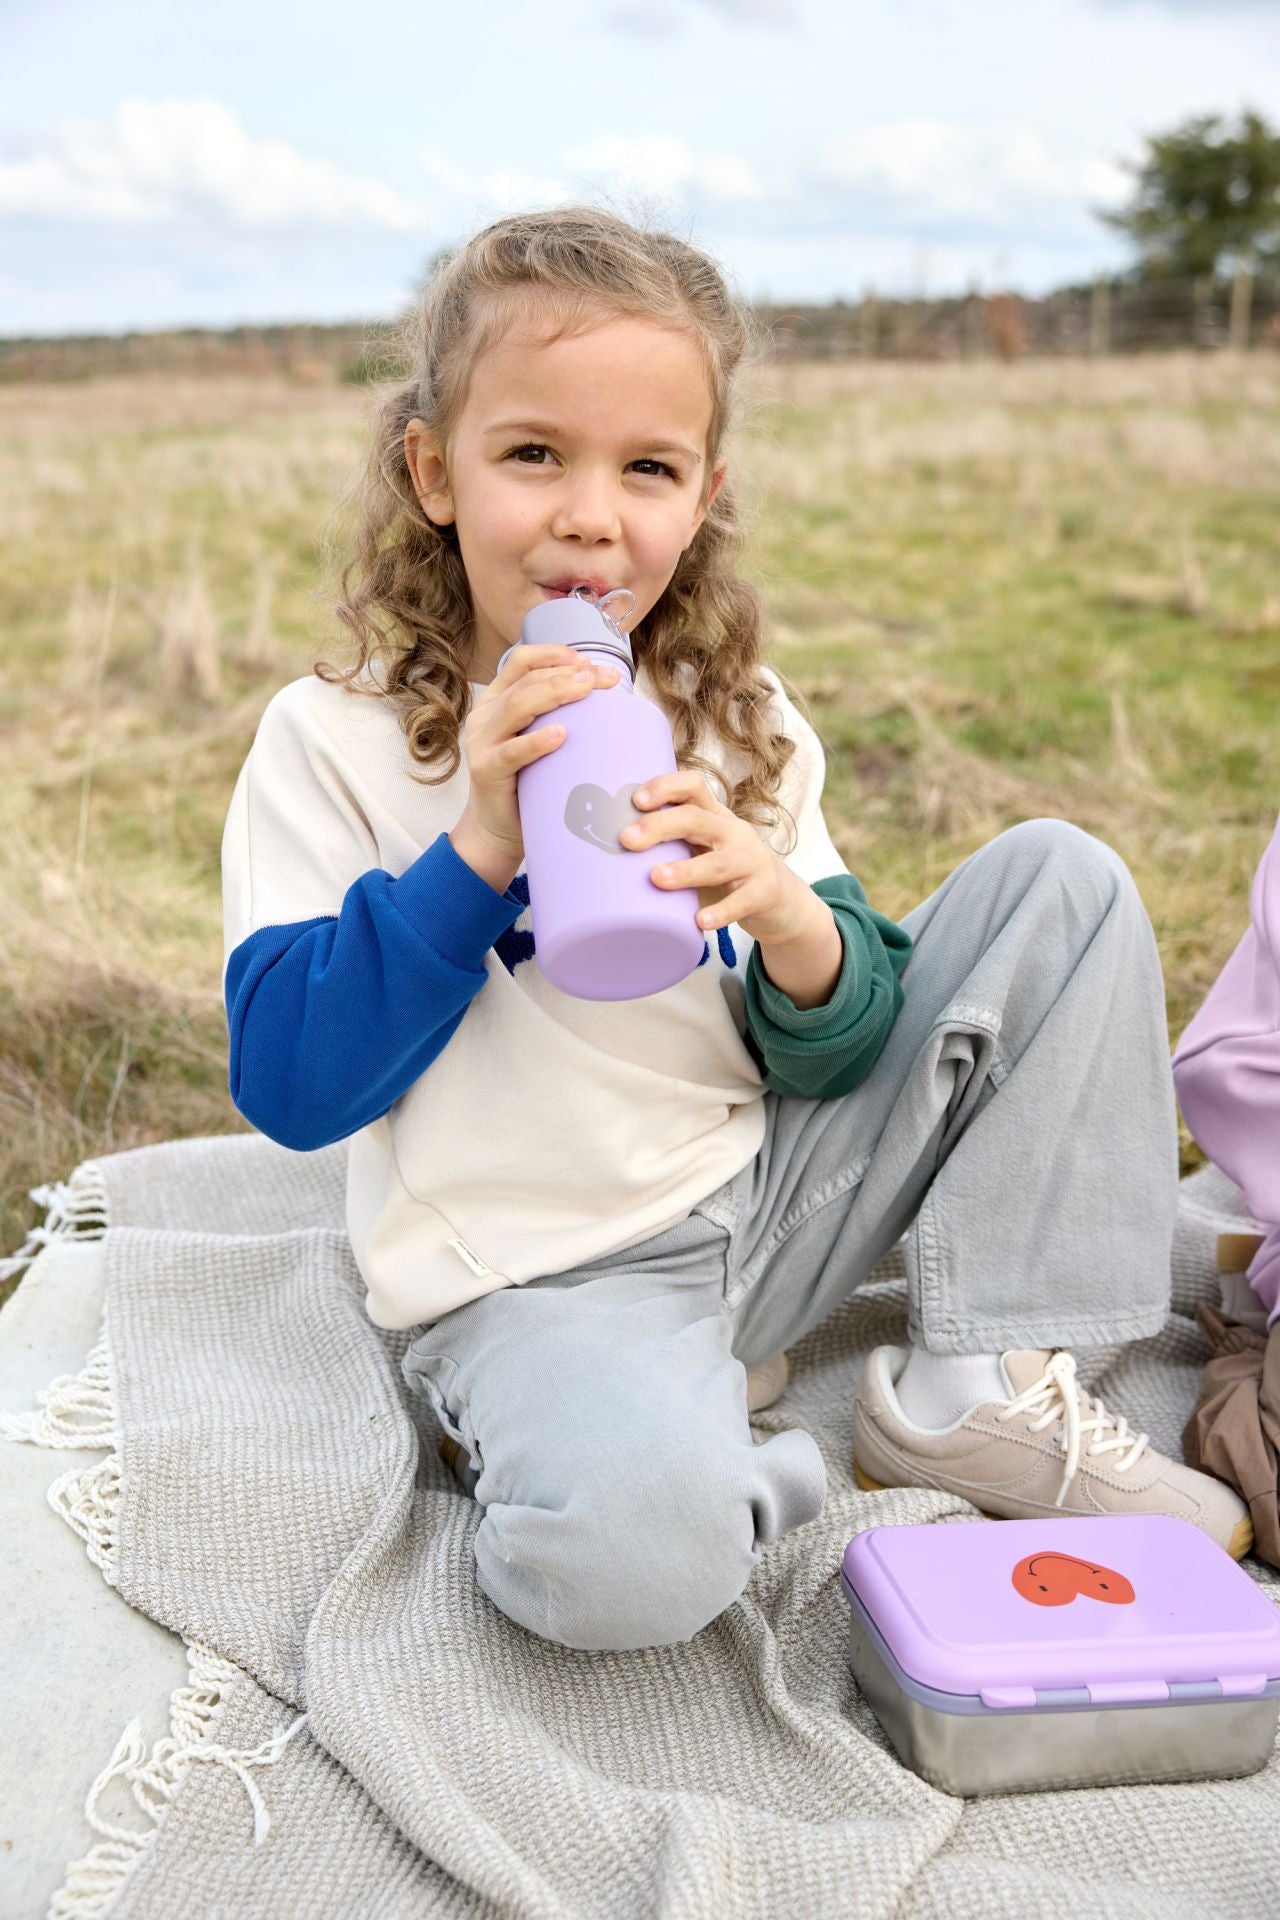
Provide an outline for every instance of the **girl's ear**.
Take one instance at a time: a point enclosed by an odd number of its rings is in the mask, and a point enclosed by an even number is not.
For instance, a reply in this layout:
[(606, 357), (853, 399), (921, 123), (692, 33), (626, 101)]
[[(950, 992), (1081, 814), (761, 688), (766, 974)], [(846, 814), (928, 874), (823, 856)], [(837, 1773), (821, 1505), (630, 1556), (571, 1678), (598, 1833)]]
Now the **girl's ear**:
[(437, 439), (421, 419), (415, 418), (407, 424), (404, 441), (407, 466), (417, 499), (428, 517), (437, 525), (447, 525), (455, 520), (455, 509)]
[(698, 508), (692, 533), (696, 534), (706, 516), (706, 514), (724, 482), (727, 472), (727, 461), (721, 460), (714, 467), (708, 489), (706, 501)]

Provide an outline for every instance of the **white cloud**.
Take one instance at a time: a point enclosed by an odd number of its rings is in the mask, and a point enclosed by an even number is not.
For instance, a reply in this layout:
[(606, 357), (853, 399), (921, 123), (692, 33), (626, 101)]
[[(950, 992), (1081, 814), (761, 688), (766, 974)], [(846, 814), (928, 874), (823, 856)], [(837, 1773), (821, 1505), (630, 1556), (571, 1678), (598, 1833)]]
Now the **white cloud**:
[[(798, 27), (802, 24), (799, 10), (792, 0), (702, 0), (702, 4), (732, 27)], [(631, 4), (609, 7), (598, 15), (601, 24), (643, 36), (666, 36), (679, 32), (687, 23), (689, 16), (654, 1), (650, 4)]]
[(578, 173), (597, 177), (602, 184), (622, 183), (651, 192), (665, 193), (694, 191), (720, 201), (758, 198), (762, 190), (748, 162), (730, 153), (697, 154), (678, 136), (649, 135), (636, 138), (606, 137), (565, 153), (564, 164)]
[(642, 37), (656, 38), (672, 36), (681, 31), (686, 23), (684, 16), (669, 8), (658, 5), (641, 4), (610, 7), (598, 16), (599, 24)]
[(423, 171), (436, 191), (436, 197), (471, 206), (482, 206), (508, 211), (560, 203), (571, 197), (572, 189), (561, 179), (550, 176), (539, 176), (508, 169), (465, 171), (447, 156), (434, 149), (423, 149), (418, 156)]
[(421, 224), (421, 214), (383, 182), (349, 172), (278, 139), (254, 137), (229, 108), (211, 99), (132, 99), (122, 102), (106, 120), (61, 121), (21, 154), (0, 155), (0, 215), (44, 221), (86, 221), (148, 226), (197, 221), (239, 230), (360, 224), (408, 230)]
[(799, 24), (800, 18), (799, 8), (790, 0), (703, 0), (703, 3), (734, 25), (788, 25)]
[(437, 224), (443, 212), (438, 200), (448, 201), (456, 211), (486, 208), (503, 211), (562, 204), (601, 193), (631, 190), (652, 194), (699, 195), (717, 203), (760, 198), (761, 187), (747, 162), (732, 153), (697, 154), (678, 136), (651, 135), (632, 138), (605, 137), (562, 153), (559, 175), (538, 176), (512, 171), (466, 171), (435, 148), (421, 151), (419, 161), (438, 198), (433, 211)]
[(1114, 159), (1083, 151), (1071, 153), (1051, 149), (1038, 132), (1020, 127), (989, 131), (942, 121), (916, 119), (859, 128), (829, 138), (820, 149), (814, 177), (825, 198), (854, 191), (878, 225), (887, 220), (906, 223), (955, 222), (1024, 226), (1038, 218), (1073, 226), (1089, 217), (1090, 205), (1115, 205), (1127, 197), (1131, 179)]
[(7, 328), (163, 324), (312, 315), (329, 319), (395, 309), (431, 248), (511, 211), (607, 198), (621, 212), (683, 232), (730, 264), (735, 283), (789, 299), (855, 293), (862, 285), (936, 291), (993, 273), (1035, 291), (1088, 272), (1120, 247), (1089, 211), (1130, 197), (1132, 178), (1088, 136), (1031, 119), (964, 126), (947, 117), (817, 120), (782, 148), (741, 149), (736, 133), (618, 135), (618, 118), (570, 129), (566, 147), (441, 143), (409, 157), (410, 173), (379, 180), (321, 157), (319, 134), (309, 148), (253, 134), (227, 105), (207, 99), (129, 99), (104, 118), (62, 122), (32, 135), (22, 151), (0, 146), (0, 228), (9, 294), (3, 302)]
[(1217, 14), (1225, 10), (1246, 11), (1253, 10), (1271, 13), (1275, 0), (1094, 0), (1105, 9), (1121, 9), (1127, 7), (1149, 6), (1154, 10), (1190, 15), (1199, 14)]

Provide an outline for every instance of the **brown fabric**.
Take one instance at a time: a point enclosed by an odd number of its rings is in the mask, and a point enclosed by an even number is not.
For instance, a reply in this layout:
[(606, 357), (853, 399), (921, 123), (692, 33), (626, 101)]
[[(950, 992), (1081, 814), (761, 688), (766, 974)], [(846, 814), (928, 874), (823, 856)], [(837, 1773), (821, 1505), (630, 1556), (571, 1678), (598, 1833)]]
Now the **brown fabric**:
[(1280, 1508), (1277, 1493), (1277, 1460), (1280, 1449), (1280, 1321), (1267, 1334), (1233, 1321), (1202, 1301), (1196, 1305), (1196, 1317), (1213, 1353), (1205, 1368), (1196, 1405), (1182, 1435), (1183, 1455), (1190, 1466), (1213, 1474), (1237, 1489), (1250, 1508), (1255, 1536), (1253, 1552), (1272, 1566), (1280, 1567)]

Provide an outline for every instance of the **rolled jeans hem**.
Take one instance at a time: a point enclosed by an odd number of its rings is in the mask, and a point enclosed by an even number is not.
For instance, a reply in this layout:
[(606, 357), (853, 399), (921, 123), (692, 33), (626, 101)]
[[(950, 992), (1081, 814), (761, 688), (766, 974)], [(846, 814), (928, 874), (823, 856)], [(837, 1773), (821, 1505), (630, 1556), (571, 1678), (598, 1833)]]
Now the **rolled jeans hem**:
[(971, 1316), (967, 1316), (962, 1327), (932, 1323), (926, 1328), (909, 1315), (908, 1337), (912, 1343), (938, 1355), (1001, 1352), (1013, 1349), (1075, 1347), (1084, 1348), (1110, 1346), (1153, 1337), (1165, 1330), (1169, 1309), (1167, 1302), (1146, 1311), (1102, 1322), (1054, 1319), (1020, 1320), (1015, 1328), (1010, 1322), (976, 1326)]

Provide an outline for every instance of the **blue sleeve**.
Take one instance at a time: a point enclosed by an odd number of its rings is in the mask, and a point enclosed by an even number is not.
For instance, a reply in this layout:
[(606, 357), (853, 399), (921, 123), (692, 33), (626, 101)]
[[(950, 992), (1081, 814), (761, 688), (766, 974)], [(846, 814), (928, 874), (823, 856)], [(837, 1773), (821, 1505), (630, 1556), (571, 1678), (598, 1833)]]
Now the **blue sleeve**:
[(500, 895), (456, 853), (445, 832), (398, 879), (379, 868), (365, 873), (349, 887), (338, 915), (258, 928), (228, 958), (224, 986), (229, 1035), (229, 1089), (237, 1110), (260, 1132), (295, 1151), (311, 1151), (346, 1137), (386, 1112), (447, 1046), (472, 999), (488, 981), (483, 955), (522, 912), (524, 903), (510, 890)]
[(869, 1074), (884, 1047), (905, 996), (900, 980), (914, 946), (907, 931), (868, 905), (864, 889), (854, 876), (843, 872), (812, 883), (813, 890), (831, 906), (844, 947), (842, 971), (826, 1005), (802, 1010), (767, 976), (756, 945), (749, 955), (745, 988), (745, 1042), (768, 1089), (787, 1095), (828, 1099), (850, 1093)]

